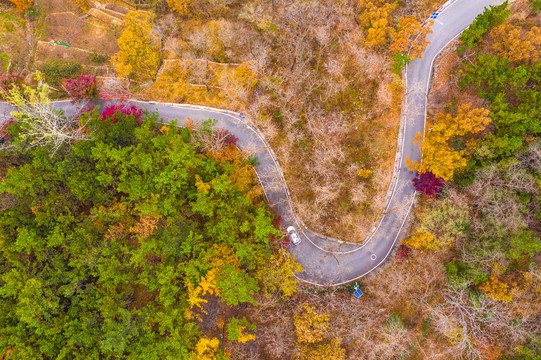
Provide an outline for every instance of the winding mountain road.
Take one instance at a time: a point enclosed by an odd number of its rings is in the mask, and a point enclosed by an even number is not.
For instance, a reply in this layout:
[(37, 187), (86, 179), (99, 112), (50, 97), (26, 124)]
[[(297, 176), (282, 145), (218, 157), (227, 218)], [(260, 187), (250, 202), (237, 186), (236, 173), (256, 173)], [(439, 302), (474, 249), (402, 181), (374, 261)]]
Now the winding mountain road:
[[(388, 257), (403, 233), (404, 226), (415, 197), (415, 191), (412, 185), (413, 173), (408, 170), (404, 160), (407, 155), (412, 160), (420, 160), (421, 156), (418, 147), (413, 145), (411, 139), (415, 137), (416, 133), (424, 131), (426, 115), (426, 97), (431, 76), (432, 65), (437, 54), (462, 32), (486, 6), (502, 4), (502, 0), (453, 0), (443, 6), (433, 28), (434, 32), (427, 37), (431, 43), (424, 53), (424, 59), (414, 59), (406, 68), (406, 81), (407, 87), (406, 104), (403, 110), (403, 129), (399, 165), (392, 188), (392, 193), (384, 214), (362, 245), (340, 241), (319, 236), (305, 227), (301, 220), (295, 216), (286, 183), (281, 170), (272, 151), (258, 131), (240, 118), (239, 114), (228, 111), (188, 105), (177, 104), (129, 101), (138, 107), (151, 111), (157, 111), (166, 122), (176, 118), (181, 126), (189, 118), (195, 121), (200, 121), (212, 118), (217, 120), (217, 127), (226, 128), (239, 138), (238, 145), (241, 150), (250, 150), (257, 154), (260, 164), (256, 168), (256, 172), (263, 188), (267, 199), (282, 217), (282, 223), (285, 227), (292, 225), (296, 227), (303, 242), (297, 246), (290, 245), (289, 250), (303, 266), (304, 271), (296, 276), (301, 280), (316, 285), (340, 285), (357, 279), (371, 272), (383, 263)], [(9, 118), (10, 106), (0, 102), (0, 122)], [(68, 114), (73, 112), (74, 108), (69, 101), (54, 102), (54, 106), (64, 109)]]

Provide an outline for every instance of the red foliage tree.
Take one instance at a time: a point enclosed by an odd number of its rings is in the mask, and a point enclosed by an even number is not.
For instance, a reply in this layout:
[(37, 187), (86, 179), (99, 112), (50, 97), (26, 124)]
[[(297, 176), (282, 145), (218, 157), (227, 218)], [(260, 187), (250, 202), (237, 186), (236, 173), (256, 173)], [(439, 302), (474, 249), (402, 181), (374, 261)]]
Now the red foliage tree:
[(221, 129), (216, 130), (214, 134), (218, 141), (220, 141), (226, 146), (230, 144), (236, 145), (238, 140), (238, 138), (233, 135), (229, 130), (221, 128)]
[(17, 74), (16, 74), (5, 73), (0, 75), (0, 90), (3, 92), (9, 92), (14, 86), (18, 86), (22, 85), (23, 81), (23, 77), (21, 75)]
[(97, 98), (98, 93), (97, 88), (96, 77), (93, 75), (82, 75), (78, 78), (74, 79), (67, 79), (64, 88), (68, 94), (72, 97), (72, 103), (79, 102), (85, 100), (91, 101)]
[(432, 173), (428, 171), (422, 174), (418, 174), (413, 180), (414, 189), (427, 195), (435, 197), (435, 196), (439, 195), (445, 183), (443, 179), (437, 177)]
[(142, 109), (138, 108), (133, 105), (128, 106), (123, 104), (118, 105), (111, 105), (106, 107), (102, 114), (102, 121), (110, 120), (113, 124), (117, 122), (117, 114), (131, 115), (135, 117), (139, 125), (142, 123)]
[(395, 256), (395, 260), (400, 263), (402, 263), (404, 259), (408, 256), (411, 250), (410, 248), (405, 245), (401, 244)]

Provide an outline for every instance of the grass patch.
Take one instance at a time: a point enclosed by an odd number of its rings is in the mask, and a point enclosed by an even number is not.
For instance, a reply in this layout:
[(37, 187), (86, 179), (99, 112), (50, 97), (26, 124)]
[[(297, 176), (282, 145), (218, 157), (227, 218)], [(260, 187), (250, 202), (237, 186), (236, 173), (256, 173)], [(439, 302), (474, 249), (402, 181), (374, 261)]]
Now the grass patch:
[(74, 78), (82, 75), (83, 69), (82, 65), (79, 63), (71, 61), (53, 59), (46, 62), (42, 65), (41, 70), (45, 76), (46, 82), (54, 86), (58, 86), (61, 80), (68, 78)]

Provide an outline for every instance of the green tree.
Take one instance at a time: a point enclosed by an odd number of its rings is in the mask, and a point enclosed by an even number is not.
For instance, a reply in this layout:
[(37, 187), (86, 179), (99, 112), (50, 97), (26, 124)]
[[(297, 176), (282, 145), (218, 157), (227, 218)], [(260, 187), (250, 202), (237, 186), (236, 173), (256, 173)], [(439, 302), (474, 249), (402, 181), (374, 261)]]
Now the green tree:
[(460, 35), (461, 46), (456, 50), (460, 53), (465, 51), (470, 48), (478, 46), (478, 43), (482, 40), (485, 33), (491, 28), (504, 22), (511, 12), (508, 8), (508, 1), (506, 1), (502, 4), (497, 6), (491, 6), (485, 10), (482, 14), (478, 15), (471, 25)]

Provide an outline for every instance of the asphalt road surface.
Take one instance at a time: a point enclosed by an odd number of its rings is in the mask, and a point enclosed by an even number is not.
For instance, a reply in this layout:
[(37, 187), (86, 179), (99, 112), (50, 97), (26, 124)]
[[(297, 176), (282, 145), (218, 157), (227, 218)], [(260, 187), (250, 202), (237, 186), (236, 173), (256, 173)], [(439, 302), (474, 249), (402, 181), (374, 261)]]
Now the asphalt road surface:
[[(385, 210), (385, 214), (375, 226), (373, 231), (362, 245), (322, 237), (309, 230), (294, 214), (285, 180), (273, 153), (257, 130), (246, 123), (239, 114), (223, 110), (186, 105), (131, 101), (136, 106), (151, 111), (158, 111), (160, 116), (166, 121), (178, 118), (178, 125), (183, 125), (188, 118), (197, 122), (211, 118), (217, 120), (216, 126), (226, 128), (239, 138), (238, 145), (241, 150), (250, 150), (257, 155), (260, 165), (255, 168), (267, 199), (281, 216), (284, 227), (292, 225), (297, 229), (302, 241), (298, 246), (290, 245), (289, 250), (303, 266), (304, 271), (296, 275), (299, 279), (315, 285), (338, 285), (352, 281), (368, 274), (385, 262), (403, 235), (405, 223), (415, 197), (415, 191), (412, 185), (413, 173), (408, 170), (404, 160), (407, 155), (412, 160), (420, 160), (421, 157), (418, 146), (414, 146), (411, 140), (420, 132), (424, 132), (426, 113), (426, 99), (434, 58), (482, 12), (485, 6), (501, 4), (502, 0), (456, 0), (447, 4), (441, 11), (433, 27), (434, 32), (427, 39), (432, 42), (427, 48), (422, 59), (415, 59), (407, 66), (407, 88), (406, 105), (403, 110), (405, 119), (401, 157), (397, 180), (393, 186), (392, 194)], [(55, 107), (62, 108), (68, 114), (73, 113), (75, 107), (68, 101), (53, 102)], [(10, 107), (4, 103), (0, 103), (0, 122), (9, 118)]]

